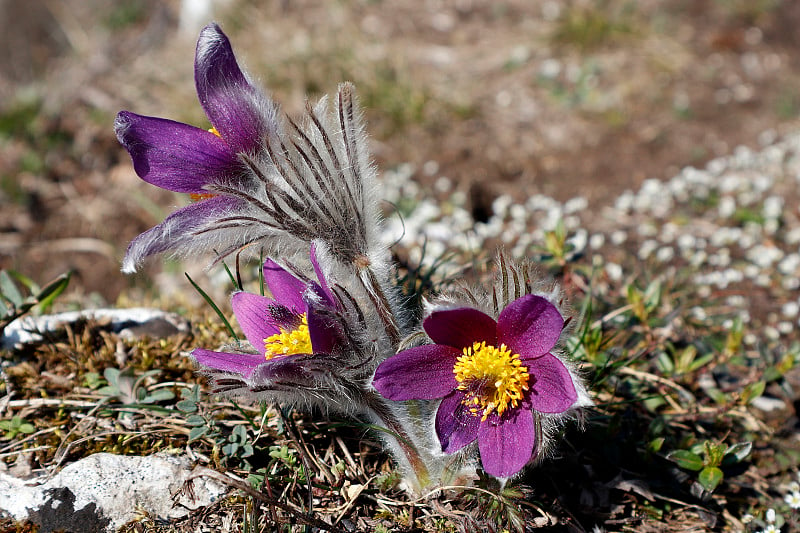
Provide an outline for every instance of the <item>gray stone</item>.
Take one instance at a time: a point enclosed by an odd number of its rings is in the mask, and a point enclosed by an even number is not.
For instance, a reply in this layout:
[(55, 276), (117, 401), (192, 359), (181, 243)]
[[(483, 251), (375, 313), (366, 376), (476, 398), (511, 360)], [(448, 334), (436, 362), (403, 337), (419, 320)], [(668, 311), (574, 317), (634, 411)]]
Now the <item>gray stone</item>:
[(227, 488), (223, 483), (202, 475), (203, 467), (193, 468), (187, 458), (161, 454), (142, 457), (98, 453), (71, 464), (46, 482), (42, 479), (23, 480), (0, 472), (0, 514), (8, 515), (17, 520), (29, 520), (40, 525), (42, 531), (106, 532), (115, 530), (145, 512), (161, 519), (174, 519), (183, 517), (193, 510), (210, 504), (227, 492)]
[(6, 327), (0, 340), (0, 348), (11, 349), (27, 344), (42, 342), (48, 333), (54, 333), (62, 329), (67, 325), (83, 320), (94, 320), (107, 323), (107, 329), (127, 338), (138, 338), (146, 336), (160, 338), (180, 333), (187, 333), (190, 329), (189, 322), (176, 314), (150, 308), (136, 308), (122, 309), (107, 308), (84, 310), (37, 316), (28, 315), (15, 320)]

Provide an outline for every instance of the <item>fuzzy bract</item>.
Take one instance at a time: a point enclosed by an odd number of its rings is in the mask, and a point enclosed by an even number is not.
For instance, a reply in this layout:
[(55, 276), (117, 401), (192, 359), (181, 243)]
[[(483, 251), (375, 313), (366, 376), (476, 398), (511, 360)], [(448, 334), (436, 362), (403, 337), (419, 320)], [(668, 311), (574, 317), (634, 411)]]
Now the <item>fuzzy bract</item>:
[(389, 358), (378, 367), (373, 384), (382, 395), (391, 400), (442, 399), (437, 412), (435, 426), (443, 452), (450, 454), (456, 452), (477, 439), (484, 471), (496, 477), (509, 477), (520, 471), (537, 451), (535, 416), (563, 413), (577, 404), (578, 395), (573, 376), (565, 364), (552, 352), (564, 327), (563, 317), (554, 305), (541, 296), (527, 295), (513, 301), (501, 311), (496, 321), (481, 311), (467, 307), (434, 311), (423, 321), (423, 328), (433, 343), (404, 350)]

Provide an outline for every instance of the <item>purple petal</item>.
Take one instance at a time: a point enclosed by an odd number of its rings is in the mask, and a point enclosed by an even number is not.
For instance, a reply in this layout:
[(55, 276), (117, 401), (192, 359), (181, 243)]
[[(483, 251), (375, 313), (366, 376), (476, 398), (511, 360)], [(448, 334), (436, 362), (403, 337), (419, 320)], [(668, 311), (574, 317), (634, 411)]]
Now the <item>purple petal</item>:
[(385, 397), (392, 400), (427, 399), (436, 399), (444, 396), (453, 390), (457, 385), (453, 369), (456, 359), (462, 353), (450, 347), (438, 345), (424, 345), (399, 352), (382, 362), (376, 370), (373, 385)]
[(205, 226), (208, 222), (235, 210), (240, 201), (226, 197), (219, 196), (196, 202), (172, 213), (160, 224), (141, 234), (130, 242), (123, 263), (123, 272), (134, 272), (138, 264), (148, 256), (180, 248), (196, 240), (195, 232)]
[(248, 81), (238, 65), (229, 40), (216, 24), (209, 24), (201, 32), (197, 45), (195, 63), (195, 83), (200, 102), (212, 124), (234, 152), (252, 153), (260, 145), (266, 134), (276, 129), (276, 110), (274, 104)]
[(119, 142), (129, 151), (137, 175), (149, 183), (168, 190), (185, 193), (205, 193), (203, 186), (218, 181), (223, 177), (234, 175), (239, 165), (238, 160), (225, 142), (212, 133), (189, 125), (160, 118), (143, 116), (124, 111), (119, 113), (115, 121), (115, 129)]
[(312, 387), (315, 382), (316, 373), (315, 363), (317, 358), (310, 358), (305, 354), (294, 354), (263, 361), (251, 375), (247, 385), (252, 389), (267, 390), (276, 390), (300, 387)]
[(535, 441), (535, 435), (533, 413), (525, 409), (516, 409), (512, 412), (506, 412), (501, 418), (494, 414), (489, 416), (486, 422), (481, 423), (478, 435), (479, 450), (484, 470), (492, 476), (503, 478), (509, 477), (520, 471), (530, 460), (533, 452)]
[(279, 328), (275, 325), (271, 315), (270, 306), (275, 304), (272, 299), (263, 296), (246, 292), (238, 292), (232, 296), (232, 307), (235, 315), (247, 339), (261, 354), (265, 354), (265, 346), (264, 339), (280, 332)]
[(241, 375), (247, 379), (257, 367), (265, 362), (264, 356), (262, 355), (229, 353), (212, 351), (198, 348), (191, 351), (191, 356), (195, 358), (198, 363), (206, 367), (227, 372), (233, 372)]
[(534, 295), (526, 295), (510, 303), (499, 315), (497, 330), (499, 343), (503, 343), (515, 353), (524, 358), (539, 356), (547, 353), (554, 347), (560, 336), (564, 325), (564, 320), (557, 308), (545, 298)]
[(456, 391), (444, 397), (437, 411), (435, 423), (436, 432), (444, 452), (449, 454), (454, 453), (477, 439), (480, 422), (480, 417), (471, 413), (463, 403), (464, 396), (460, 391)]
[(343, 346), (346, 341), (342, 332), (339, 326), (331, 314), (333, 312), (326, 302), (317, 303), (314, 299), (306, 298), (307, 320), (309, 330), (309, 334), (314, 353), (323, 353), (327, 354), (334, 353), (337, 347)]
[(481, 311), (471, 308), (459, 308), (432, 312), (423, 322), (424, 329), (428, 335), (435, 343), (450, 346), (460, 350), (475, 343), (484, 341), (488, 344), (495, 345), (497, 336), (497, 326), (495, 320)]
[(530, 377), (529, 386), (529, 400), (534, 409), (543, 413), (560, 413), (565, 411), (577, 401), (577, 393), (570, 373), (563, 363), (555, 356), (549, 353), (544, 356), (522, 360), (523, 364), (527, 366)]
[(270, 292), (277, 302), (298, 314), (305, 312), (305, 304), (303, 300), (302, 295), (308, 285), (300, 280), (276, 263), (270, 259), (266, 259), (263, 266), (263, 271), (265, 283)]

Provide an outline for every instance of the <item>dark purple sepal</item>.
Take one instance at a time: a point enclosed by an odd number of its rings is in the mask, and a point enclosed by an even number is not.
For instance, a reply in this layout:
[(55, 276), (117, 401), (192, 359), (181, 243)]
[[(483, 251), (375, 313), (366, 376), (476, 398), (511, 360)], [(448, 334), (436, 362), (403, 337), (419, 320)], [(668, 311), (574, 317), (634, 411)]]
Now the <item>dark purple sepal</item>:
[(302, 314), (306, 308), (302, 296), (307, 287), (306, 283), (300, 280), (286, 270), (271, 259), (267, 259), (264, 263), (263, 268), (264, 282), (276, 301), (292, 310), (295, 314)]
[(207, 192), (203, 187), (210, 183), (219, 183), (231, 179), (241, 166), (236, 156), (220, 138), (208, 131), (185, 124), (161, 118), (144, 116), (122, 110), (115, 119), (115, 130), (119, 141), (129, 152), (137, 175), (145, 181), (161, 188), (177, 192), (201, 194)]
[(332, 306), (336, 305), (336, 299), (327, 282), (326, 278), (317, 258), (317, 246), (315, 242), (312, 242), (310, 248), (310, 259), (316, 276), (319, 282), (318, 286), (325, 298)]
[(339, 388), (343, 383), (340, 374), (336, 371), (342, 367), (342, 362), (334, 358), (308, 354), (295, 354), (272, 359), (257, 367), (246, 382), (252, 392), (275, 391), (295, 392), (300, 389), (308, 390), (331, 389)]
[(457, 308), (432, 312), (423, 322), (423, 328), (430, 338), (437, 344), (450, 346), (460, 350), (466, 347), (471, 347), (474, 342), (485, 342), (490, 345), (495, 345), (497, 337), (495, 320), (481, 311), (471, 308)]
[(263, 141), (267, 133), (275, 129), (275, 106), (269, 99), (249, 82), (239, 66), (228, 38), (217, 25), (212, 23), (202, 29), (197, 45), (195, 63), (195, 83), (200, 102), (212, 124), (235, 153), (254, 153)]
[(480, 424), (480, 416), (470, 412), (468, 407), (463, 403), (465, 396), (461, 391), (454, 391), (443, 398), (436, 415), (435, 424), (435, 429), (443, 451), (448, 454), (454, 453), (472, 442), (477, 438)]
[(311, 358), (306, 354), (295, 354), (273, 358), (259, 365), (249, 377), (247, 383), (250, 389), (257, 392), (261, 391), (300, 387), (308, 388), (313, 387), (316, 382), (315, 376), (316, 372), (311, 363)]
[(555, 306), (543, 297), (535, 295), (526, 295), (510, 303), (499, 315), (497, 325), (498, 342), (503, 343), (513, 352), (527, 358), (548, 353), (557, 343), (564, 325), (563, 317)]
[(438, 345), (425, 345), (401, 351), (381, 363), (376, 370), (373, 385), (385, 397), (392, 400), (429, 399), (441, 398), (452, 391), (458, 385), (453, 372), (453, 366), (461, 352), (448, 346)]
[(523, 365), (527, 367), (529, 375), (529, 389), (526, 399), (535, 410), (544, 413), (561, 413), (570, 408), (577, 400), (577, 393), (570, 373), (562, 361), (553, 355), (548, 353), (543, 356), (522, 360)]
[(127, 249), (123, 264), (123, 272), (133, 272), (137, 264), (147, 257), (172, 250), (179, 249), (197, 241), (196, 232), (206, 228), (207, 224), (241, 207), (242, 200), (226, 197), (219, 196), (195, 202), (173, 212), (159, 224), (141, 234), (132, 240)]
[(265, 362), (264, 355), (219, 352), (198, 348), (193, 350), (190, 354), (199, 364), (210, 369), (226, 372), (236, 373), (247, 379), (257, 367)]
[(484, 470), (492, 476), (503, 478), (509, 477), (517, 473), (530, 461), (535, 446), (535, 431), (532, 411), (521, 409), (514, 409), (506, 412), (500, 417), (494, 413), (490, 414), (485, 422), (481, 423), (478, 432), (478, 441), (481, 460)]
[(275, 305), (274, 301), (267, 297), (242, 291), (236, 293), (232, 296), (231, 303), (234, 314), (247, 339), (261, 354), (265, 354), (265, 339), (280, 332), (279, 328), (271, 319), (271, 307)]
[(314, 353), (331, 354), (339, 348), (346, 345), (346, 338), (336, 317), (337, 311), (325, 301), (319, 301), (315, 298), (305, 295), (306, 307), (306, 314), (310, 338)]

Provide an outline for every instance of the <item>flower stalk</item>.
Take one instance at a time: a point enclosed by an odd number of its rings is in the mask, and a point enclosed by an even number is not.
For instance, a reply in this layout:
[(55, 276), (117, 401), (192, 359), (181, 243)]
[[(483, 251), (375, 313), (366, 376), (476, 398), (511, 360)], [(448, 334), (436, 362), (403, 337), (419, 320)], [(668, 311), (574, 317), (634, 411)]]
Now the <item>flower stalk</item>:
[(384, 398), (372, 391), (364, 391), (365, 403), (370, 409), (374, 415), (384, 426), (388, 431), (383, 438), (392, 438), (395, 444), (401, 451), (413, 475), (409, 481), (415, 492), (420, 493), (430, 486), (432, 480), (428, 467), (415, 444), (412, 436), (387, 404)]

